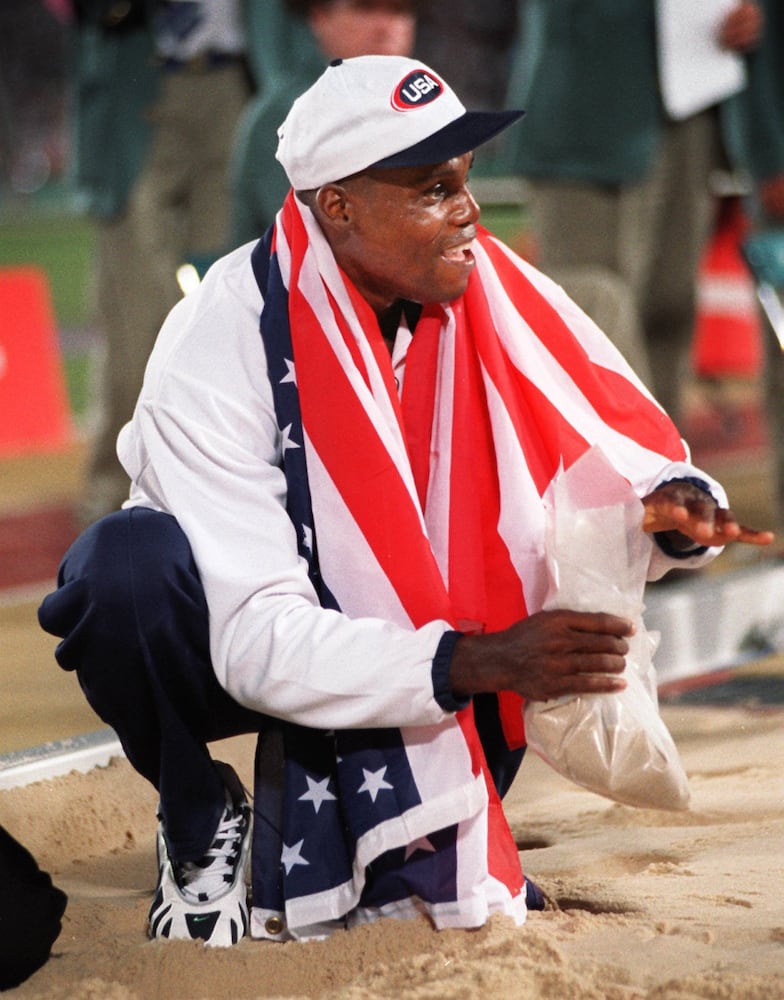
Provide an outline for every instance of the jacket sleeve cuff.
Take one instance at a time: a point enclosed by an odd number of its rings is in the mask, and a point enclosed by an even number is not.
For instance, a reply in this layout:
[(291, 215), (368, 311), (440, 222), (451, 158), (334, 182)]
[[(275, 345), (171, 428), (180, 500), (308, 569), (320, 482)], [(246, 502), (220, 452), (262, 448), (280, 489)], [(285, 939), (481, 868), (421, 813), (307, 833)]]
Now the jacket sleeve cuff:
[(470, 696), (462, 698), (457, 696), (452, 692), (449, 681), (452, 655), (457, 642), (461, 638), (463, 633), (456, 631), (446, 631), (439, 642), (432, 663), (432, 680), (435, 700), (444, 711), (454, 713), (468, 706), (471, 700)]

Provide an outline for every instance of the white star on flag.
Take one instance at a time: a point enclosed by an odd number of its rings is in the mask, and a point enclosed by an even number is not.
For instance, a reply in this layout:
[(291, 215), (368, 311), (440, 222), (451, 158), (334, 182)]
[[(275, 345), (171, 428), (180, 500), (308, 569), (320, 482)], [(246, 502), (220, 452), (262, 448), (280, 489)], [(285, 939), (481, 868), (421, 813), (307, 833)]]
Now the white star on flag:
[(431, 842), (427, 837), (420, 837), (408, 844), (405, 853), (405, 860), (407, 861), (412, 855), (418, 851), (435, 852), (435, 848)]
[(291, 448), (300, 448), (300, 445), (291, 439), (290, 436), (292, 425), (291, 423), (281, 430), (282, 444), (282, 452), (284, 453)]
[(301, 849), (305, 839), (302, 839), (296, 844), (290, 847), (284, 843), (281, 855), (281, 862), (285, 867), (287, 876), (295, 865), (303, 865), (308, 866), (310, 863), (301, 856)]
[(303, 524), (301, 525), (303, 544), (312, 554), (313, 548), (313, 529), (309, 525)]
[(280, 380), (280, 384), (291, 383), (296, 384), (296, 376), (295, 367), (293, 361), (285, 357), (284, 361), (287, 368), (287, 374)]
[(325, 778), (321, 781), (315, 782), (309, 775), (305, 775), (308, 786), (308, 790), (299, 797), (298, 801), (311, 801), (317, 814), (324, 801), (336, 800), (336, 796), (328, 790), (329, 777)]
[(394, 786), (388, 783), (384, 777), (387, 769), (386, 765), (377, 771), (371, 772), (364, 768), (362, 769), (365, 780), (358, 790), (358, 793), (363, 792), (368, 792), (373, 802), (375, 803), (378, 793), (382, 789), (393, 789)]

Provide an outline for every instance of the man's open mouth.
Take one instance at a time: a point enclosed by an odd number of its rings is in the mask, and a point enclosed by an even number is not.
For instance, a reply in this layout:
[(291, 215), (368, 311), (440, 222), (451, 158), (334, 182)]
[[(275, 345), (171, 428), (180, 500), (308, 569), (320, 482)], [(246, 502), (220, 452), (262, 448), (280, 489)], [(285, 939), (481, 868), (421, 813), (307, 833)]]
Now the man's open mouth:
[(448, 261), (462, 264), (467, 263), (473, 263), (474, 257), (472, 250), (473, 239), (469, 239), (458, 244), (444, 251), (442, 255)]

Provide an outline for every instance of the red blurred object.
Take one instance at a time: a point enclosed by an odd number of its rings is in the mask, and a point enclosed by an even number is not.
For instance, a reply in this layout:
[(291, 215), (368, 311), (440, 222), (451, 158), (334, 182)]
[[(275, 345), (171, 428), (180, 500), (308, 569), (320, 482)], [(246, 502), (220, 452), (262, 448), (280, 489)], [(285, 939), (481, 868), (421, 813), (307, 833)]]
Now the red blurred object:
[(716, 228), (702, 261), (698, 278), (698, 310), (694, 341), (692, 347), (692, 365), (696, 374), (703, 377), (753, 377), (759, 374), (763, 361), (762, 331), (753, 279), (740, 253), (740, 245), (750, 228), (738, 198), (727, 198), (722, 203)]
[(68, 402), (58, 341), (48, 282), (42, 271), (34, 267), (0, 268), (0, 456), (56, 450), (74, 443), (74, 430)]

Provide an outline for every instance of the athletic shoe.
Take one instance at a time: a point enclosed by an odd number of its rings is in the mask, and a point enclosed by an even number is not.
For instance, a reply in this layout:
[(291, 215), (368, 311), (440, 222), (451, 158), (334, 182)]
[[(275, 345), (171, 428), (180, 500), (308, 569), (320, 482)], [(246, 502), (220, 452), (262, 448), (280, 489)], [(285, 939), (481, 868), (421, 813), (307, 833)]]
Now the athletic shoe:
[(169, 858), (160, 822), (157, 840), (159, 874), (156, 895), (149, 912), (149, 937), (155, 938), (200, 939), (212, 946), (231, 946), (249, 931), (246, 881), (251, 847), (251, 811), (236, 773), (226, 765), (220, 764), (226, 787), (226, 806), (210, 847), (203, 857), (195, 862), (174, 862)]

